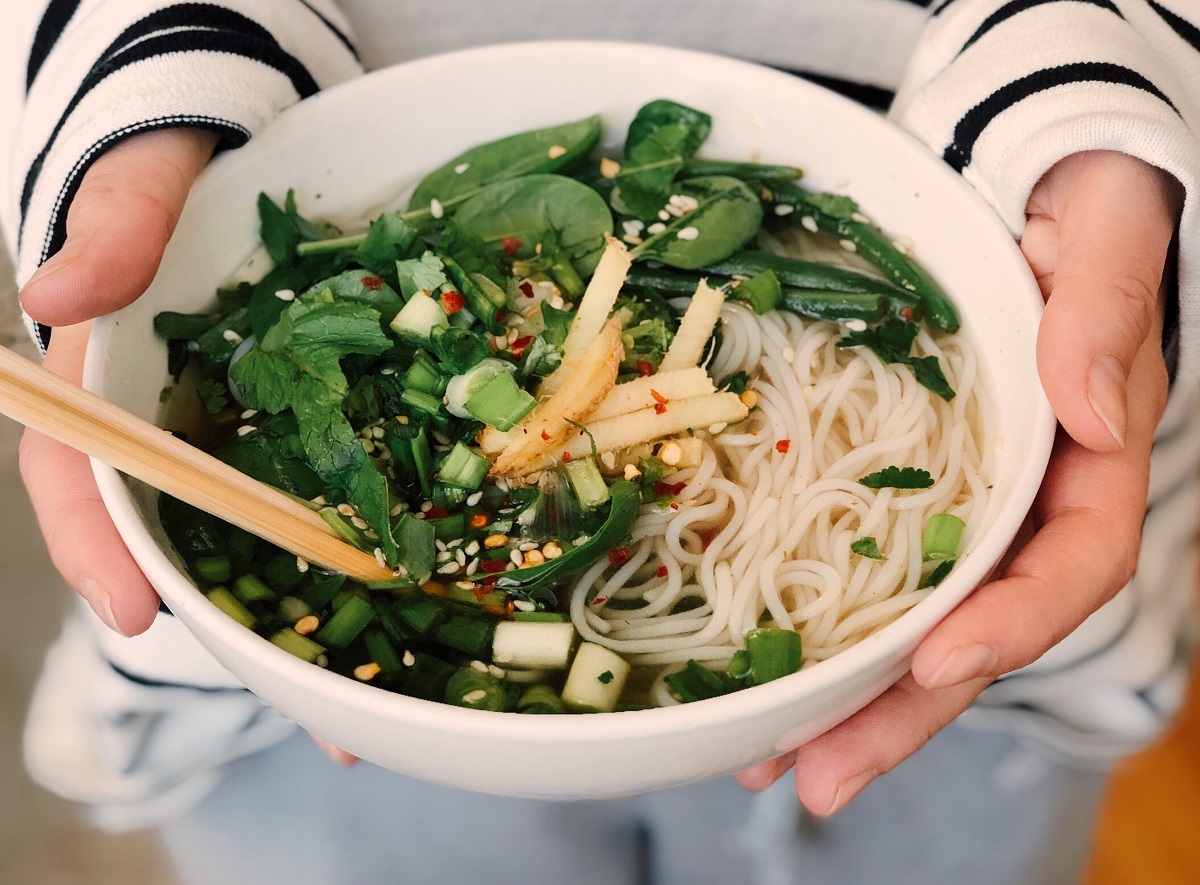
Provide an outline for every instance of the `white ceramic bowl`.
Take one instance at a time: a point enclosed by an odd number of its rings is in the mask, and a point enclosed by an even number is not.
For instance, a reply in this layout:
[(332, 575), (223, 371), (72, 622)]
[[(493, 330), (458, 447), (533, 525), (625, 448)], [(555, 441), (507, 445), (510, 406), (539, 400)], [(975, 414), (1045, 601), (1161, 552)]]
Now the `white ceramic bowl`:
[[(703, 155), (800, 164), (812, 187), (850, 192), (885, 229), (912, 237), (920, 257), (956, 300), (994, 390), (1003, 440), (988, 525), (946, 581), (896, 622), (845, 652), (775, 682), (704, 702), (661, 709), (588, 716), (530, 716), (472, 711), (391, 694), (302, 662), (230, 620), (204, 599), (185, 575), (158, 525), (152, 495), (101, 465), (96, 473), (106, 503), (129, 549), (168, 605), (215, 657), (259, 696), (296, 722), (352, 753), (405, 774), (479, 791), (550, 798), (620, 795), (683, 783), (734, 771), (796, 747), (863, 707), (904, 673), (917, 642), (989, 573), (1017, 531), (1040, 482), (1052, 441), (1053, 421), (1035, 373), (1034, 340), (1042, 303), (1028, 269), (999, 219), (962, 180), (921, 145), (870, 111), (786, 74), (724, 58), (634, 44), (541, 43), (487, 48), (422, 60), (360, 78), (293, 107), (245, 147), (218, 158), (198, 181), (153, 287), (138, 303), (95, 325), (85, 371), (87, 387), (144, 418), (155, 420), (166, 375), (166, 351), (150, 328), (158, 310), (203, 310), (215, 289), (257, 247), (255, 199), (260, 190), (279, 197), (294, 186), (300, 208), (308, 214), (343, 220), (367, 218), (418, 177), (468, 146), (522, 130), (602, 112), (610, 140), (619, 140), (636, 108), (663, 96), (709, 111), (715, 123)], [(492, 100), (495, 84), (503, 84), (501, 100)]]

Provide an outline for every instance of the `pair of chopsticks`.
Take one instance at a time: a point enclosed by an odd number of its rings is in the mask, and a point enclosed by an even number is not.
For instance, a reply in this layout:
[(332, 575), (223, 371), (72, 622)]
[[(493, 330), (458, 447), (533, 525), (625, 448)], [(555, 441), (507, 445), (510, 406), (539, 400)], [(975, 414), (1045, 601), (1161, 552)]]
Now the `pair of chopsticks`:
[(317, 513), (279, 491), (247, 476), (166, 432), (5, 348), (0, 347), (0, 413), (105, 463), (168, 494), (246, 530), (322, 568), (340, 571), (357, 580), (385, 580), (394, 574), (372, 556), (346, 543)]

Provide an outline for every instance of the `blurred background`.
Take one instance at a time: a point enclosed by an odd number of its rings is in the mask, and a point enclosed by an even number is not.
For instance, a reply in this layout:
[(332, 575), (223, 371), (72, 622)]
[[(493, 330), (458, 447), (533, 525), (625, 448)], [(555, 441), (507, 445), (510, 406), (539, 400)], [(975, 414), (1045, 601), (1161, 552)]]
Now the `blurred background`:
[[(18, 474), (17, 457), (21, 428), (14, 422), (0, 416), (0, 488), (11, 490), (0, 502), (0, 610), (9, 613), (0, 620), (0, 883), (21, 885), (178, 885), (152, 832), (112, 835), (90, 829), (76, 807), (43, 791), (27, 778), (20, 757), (25, 708), (45, 650), (55, 638), (71, 593), (51, 565)], [(1113, 782), (1086, 885), (1193, 885), (1200, 882), (1200, 849), (1195, 847), (1195, 833), (1200, 823), (1200, 680), (1194, 679), (1188, 706), (1168, 736), (1152, 750), (1126, 762)], [(32, 358), (37, 352), (22, 326), (8, 257), (0, 248), (0, 343)]]

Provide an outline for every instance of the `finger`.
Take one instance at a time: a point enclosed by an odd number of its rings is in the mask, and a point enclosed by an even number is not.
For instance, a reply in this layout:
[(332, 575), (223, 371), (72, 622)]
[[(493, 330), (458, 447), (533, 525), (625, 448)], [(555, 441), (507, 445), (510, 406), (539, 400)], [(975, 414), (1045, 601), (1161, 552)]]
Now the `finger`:
[(983, 679), (945, 689), (930, 691), (919, 686), (910, 675), (906, 675), (869, 705), (839, 725), (796, 750), (790, 757), (781, 757), (738, 775), (739, 782), (753, 789), (762, 789), (792, 768), (797, 798), (813, 814), (827, 816), (843, 808), (875, 778), (893, 768), (918, 750), (935, 734), (960, 714), (991, 681)]
[(77, 324), (128, 305), (146, 289), (156, 273), (164, 250), (181, 212), (192, 181), (210, 157), (217, 140), (215, 134), (189, 129), (173, 129), (135, 135), (105, 152), (84, 175), (66, 218), (67, 239), (62, 249), (41, 266), (21, 290), (20, 297), (26, 312), (38, 322), (53, 326)]
[[(111, 628), (128, 636), (144, 631), (154, 619), (159, 605), (159, 598), (127, 550), (102, 502), (87, 456), (35, 431), (25, 432), (20, 445), (20, 469), (52, 561), (65, 580), (85, 598), (99, 617)], [(83, 348), (88, 330), (86, 326), (59, 328), (45, 362), (48, 369), (74, 381), (81, 375)]]
[(1176, 201), (1169, 178), (1160, 171), (1122, 153), (1097, 152), (1071, 157), (1049, 174), (1047, 205), (1032, 207), (1049, 213), (1032, 217), (1022, 245), (1049, 298), (1038, 334), (1037, 357), (1044, 390), (1060, 422), (1077, 442), (1096, 451), (1115, 451), (1125, 444), (1128, 421), (1128, 377), (1139, 348), (1150, 333), (1159, 310), (1158, 294), (1177, 216)]
[(984, 676), (995, 677), (1030, 663), (1073, 630), (1127, 582), (1135, 568), (1148, 483), (1148, 462), (1153, 430), (1162, 410), (1167, 380), (1153, 335), (1144, 345), (1136, 358), (1130, 384), (1139, 394), (1131, 398), (1130, 435), (1125, 449), (1114, 453), (1091, 452), (1060, 432), (1034, 516), (1040, 525), (1032, 540), (1014, 557), (999, 580), (979, 588), (927, 636), (914, 655), (912, 671), (919, 684), (933, 689)]
[(348, 767), (357, 763), (359, 758), (341, 749), (309, 732), (309, 736), (328, 758), (340, 765)]

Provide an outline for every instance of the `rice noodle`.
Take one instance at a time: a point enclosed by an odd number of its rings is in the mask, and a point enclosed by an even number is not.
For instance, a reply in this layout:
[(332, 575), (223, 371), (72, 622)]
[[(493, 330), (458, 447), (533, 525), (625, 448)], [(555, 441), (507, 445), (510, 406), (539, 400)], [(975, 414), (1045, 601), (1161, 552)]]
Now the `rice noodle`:
[[(909, 367), (885, 364), (867, 348), (838, 348), (844, 328), (776, 311), (760, 317), (737, 303), (723, 307), (722, 346), (709, 372), (717, 379), (739, 370), (750, 374), (759, 403), (747, 420), (716, 435), (697, 430), (704, 443), (701, 464), (672, 475), (672, 483), (687, 483), (670, 508), (644, 504), (633, 532), (630, 559), (618, 568), (603, 559), (576, 580), (571, 590), (571, 618), (584, 639), (600, 643), (639, 665), (676, 665), (690, 658), (718, 665), (729, 660), (750, 629), (768, 622), (800, 631), (805, 661), (824, 660), (898, 617), (928, 593), (918, 587), (932, 565), (921, 562), (921, 535), (930, 514), (949, 511), (965, 520), (964, 548), (977, 533), (986, 507), (997, 433), (972, 349), (961, 335), (918, 335), (919, 355), (936, 355), (957, 395), (948, 403), (917, 383)], [(892, 464), (928, 469), (936, 482), (923, 490), (869, 489), (857, 479)], [(851, 553), (850, 544), (869, 534), (887, 557), (883, 562)], [(664, 701), (661, 678), (651, 696)]]

